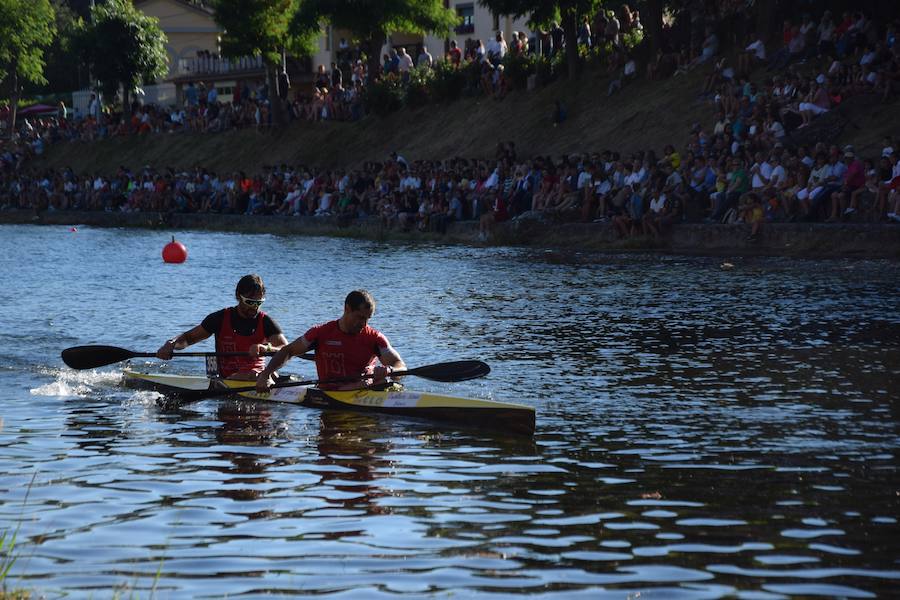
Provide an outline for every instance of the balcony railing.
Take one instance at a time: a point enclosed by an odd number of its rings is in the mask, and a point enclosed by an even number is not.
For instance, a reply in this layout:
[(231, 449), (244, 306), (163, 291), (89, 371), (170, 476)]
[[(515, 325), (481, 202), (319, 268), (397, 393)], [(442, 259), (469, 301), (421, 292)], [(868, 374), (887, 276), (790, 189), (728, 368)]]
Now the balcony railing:
[(231, 59), (205, 56), (187, 59), (179, 59), (177, 70), (171, 75), (175, 76), (198, 75), (219, 75), (262, 70), (264, 66), (262, 57), (241, 57)]

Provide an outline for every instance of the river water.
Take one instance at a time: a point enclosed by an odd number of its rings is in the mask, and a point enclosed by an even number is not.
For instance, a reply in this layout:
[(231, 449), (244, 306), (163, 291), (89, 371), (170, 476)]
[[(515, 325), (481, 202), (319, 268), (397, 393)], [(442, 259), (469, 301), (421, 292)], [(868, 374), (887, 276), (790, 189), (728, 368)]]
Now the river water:
[[(311, 595), (341, 598), (683, 598), (888, 597), (900, 594), (900, 552), (897, 407), (900, 394), (900, 264), (890, 262), (569, 255), (524, 249), (389, 245), (354, 240), (178, 231), (190, 254), (185, 265), (165, 265), (159, 256), (169, 234), (152, 231), (2, 225), (0, 232), (0, 263), (5, 283), (0, 304), (0, 526), (16, 560), (4, 584), (56, 598), (244, 598)], [(537, 409), (537, 430), (533, 440), (418, 421), (214, 400), (178, 407), (118, 386), (121, 364), (81, 373), (64, 367), (58, 353), (69, 346), (99, 342), (147, 352), (232, 301), (235, 280), (246, 272), (259, 272), (269, 288), (266, 307), (291, 339), (316, 322), (338, 317), (346, 292), (366, 286), (380, 302), (372, 324), (386, 333), (410, 366), (474, 357), (493, 366), (489, 377), (454, 385), (409, 380), (410, 388), (526, 403)], [(132, 366), (191, 374), (202, 370), (200, 358), (165, 363), (137, 360)], [(293, 360), (288, 371), (312, 377), (311, 364)]]

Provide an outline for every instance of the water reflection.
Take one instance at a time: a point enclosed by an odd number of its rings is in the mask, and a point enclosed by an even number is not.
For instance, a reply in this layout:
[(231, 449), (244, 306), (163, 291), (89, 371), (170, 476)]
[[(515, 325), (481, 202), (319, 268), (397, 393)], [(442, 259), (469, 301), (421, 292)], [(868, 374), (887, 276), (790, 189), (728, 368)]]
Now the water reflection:
[[(349, 241), (186, 233), (192, 259), (177, 269), (159, 268), (157, 233), (81, 230), (63, 242), (44, 229), (29, 228), (0, 235), (0, 265), (16, 273), (33, 304), (23, 316), (0, 312), (0, 373), (0, 529), (21, 522), (22, 557), (13, 572), (27, 586), (72, 597), (155, 596), (171, 598), (318, 594), (345, 597), (638, 597), (690, 598), (816, 596), (893, 597), (897, 589), (897, 399), (900, 395), (900, 300), (895, 296), (900, 266), (884, 262), (734, 260), (734, 269), (721, 270), (722, 259), (574, 255), (545, 260), (542, 254), (523, 250), (382, 246)], [(140, 349), (153, 346), (161, 323), (187, 328), (199, 318), (197, 306), (219, 305), (222, 283), (247, 267), (247, 255), (287, 257), (262, 274), (271, 288), (272, 312), (293, 335), (335, 314), (335, 305), (309, 292), (368, 286), (381, 301), (376, 319), (412, 365), (477, 357), (492, 364), (491, 377), (450, 386), (418, 380), (423, 389), (530, 403), (538, 409), (538, 431), (532, 441), (410, 420), (309, 410), (291, 406), (212, 401), (170, 407), (114, 386), (115, 368), (77, 375), (53, 361), (60, 346), (115, 341)], [(49, 280), (40, 264), (59, 264), (69, 276)], [(169, 372), (194, 372), (193, 363), (172, 361)], [(165, 307), (147, 305), (146, 297), (165, 295)], [(34, 263), (11, 264), (25, 252)], [(99, 263), (98, 250), (116, 248)]]

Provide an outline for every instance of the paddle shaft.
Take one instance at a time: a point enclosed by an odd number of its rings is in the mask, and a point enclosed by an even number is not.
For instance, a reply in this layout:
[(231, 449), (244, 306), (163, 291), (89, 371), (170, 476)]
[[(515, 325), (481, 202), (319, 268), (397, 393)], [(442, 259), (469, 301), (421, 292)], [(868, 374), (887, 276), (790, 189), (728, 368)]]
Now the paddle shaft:
[[(62, 351), (62, 360), (69, 366), (76, 369), (86, 369), (95, 368), (135, 358), (153, 358), (158, 355), (154, 352), (136, 352), (123, 348), (112, 346), (91, 345), (68, 348)], [(171, 355), (174, 357), (250, 356), (248, 353), (232, 352), (217, 353), (213, 352), (178, 352)], [(314, 354), (306, 354), (301, 357), (310, 360), (314, 360)], [(262, 352), (259, 356), (273, 356), (275, 352)]]
[[(444, 382), (463, 381), (483, 376), (490, 372), (490, 368), (487, 364), (480, 361), (457, 361), (455, 362), (434, 364), (410, 369), (393, 371), (389, 376), (393, 377), (410, 376), (416, 376)], [(341, 384), (372, 379), (373, 375), (361, 375), (336, 378), (285, 382), (272, 385), (269, 389), (303, 386)], [(181, 394), (188, 400), (193, 401), (222, 396), (256, 391), (256, 386), (247, 386), (206, 390), (200, 390), (192, 394)]]

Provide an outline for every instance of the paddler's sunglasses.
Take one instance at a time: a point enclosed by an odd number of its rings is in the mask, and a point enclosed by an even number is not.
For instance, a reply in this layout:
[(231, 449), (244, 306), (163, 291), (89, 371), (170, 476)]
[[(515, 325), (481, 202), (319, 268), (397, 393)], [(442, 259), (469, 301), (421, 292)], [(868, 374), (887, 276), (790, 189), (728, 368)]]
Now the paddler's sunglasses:
[(241, 295), (239, 297), (243, 303), (251, 307), (258, 307), (262, 305), (266, 298), (256, 299), (248, 298)]

